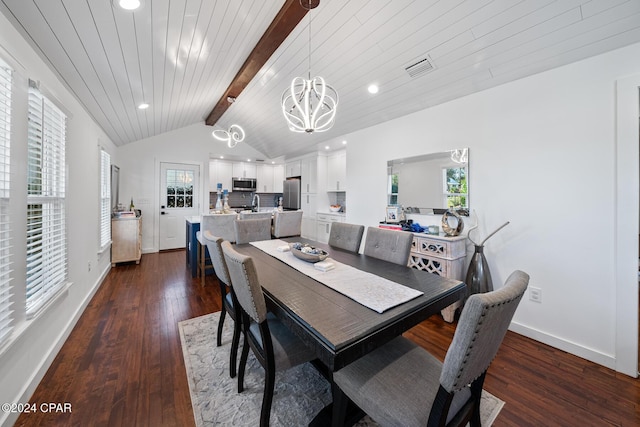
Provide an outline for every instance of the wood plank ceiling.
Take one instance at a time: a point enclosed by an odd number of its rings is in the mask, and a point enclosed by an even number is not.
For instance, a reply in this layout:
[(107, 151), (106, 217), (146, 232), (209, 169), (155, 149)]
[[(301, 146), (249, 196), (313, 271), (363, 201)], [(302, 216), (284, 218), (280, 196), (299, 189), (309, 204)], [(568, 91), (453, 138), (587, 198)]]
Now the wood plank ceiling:
[[(315, 150), (320, 145), (338, 143), (342, 135), (472, 93), (640, 41), (640, 0), (323, 0), (294, 29), (218, 121), (216, 127), (226, 128), (235, 123), (245, 127), (248, 143), (269, 158), (294, 155)], [(118, 146), (203, 121), (223, 96), (250, 53), (286, 1), (277, 0), (143, 0), (143, 7), (133, 12), (125, 11), (104, 0), (0, 0), (0, 10), (37, 50)], [(306, 76), (310, 61), (311, 75), (322, 75), (341, 95), (335, 126), (328, 132), (309, 135), (290, 132), (278, 105), (293, 76)], [(426, 58), (434, 69), (412, 77), (404, 68)], [(370, 83), (379, 84), (380, 92), (374, 96), (365, 90)], [(136, 109), (141, 101), (151, 104), (148, 110)]]

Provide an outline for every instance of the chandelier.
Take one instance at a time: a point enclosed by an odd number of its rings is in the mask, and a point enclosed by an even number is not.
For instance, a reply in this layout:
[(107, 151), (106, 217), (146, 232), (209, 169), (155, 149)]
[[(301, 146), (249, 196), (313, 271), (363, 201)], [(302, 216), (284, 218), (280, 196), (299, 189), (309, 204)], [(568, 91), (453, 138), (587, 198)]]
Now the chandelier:
[(220, 141), (227, 142), (228, 147), (232, 148), (236, 146), (238, 142), (242, 142), (245, 137), (245, 133), (242, 127), (233, 123), (228, 130), (217, 129), (212, 132), (212, 136)]
[[(327, 131), (333, 126), (338, 102), (338, 95), (336, 90), (325, 82), (324, 78), (318, 76), (311, 78), (311, 18), (309, 18), (309, 33), (308, 78), (296, 77), (292, 80), (290, 88), (284, 91), (281, 101), (282, 111), (291, 131), (311, 133)], [(310, 10), (319, 4), (319, 0), (300, 0), (301, 6), (305, 9)]]
[(456, 163), (462, 164), (466, 164), (468, 161), (468, 148), (463, 148), (465, 149), (459, 149), (451, 150), (451, 160), (455, 162)]

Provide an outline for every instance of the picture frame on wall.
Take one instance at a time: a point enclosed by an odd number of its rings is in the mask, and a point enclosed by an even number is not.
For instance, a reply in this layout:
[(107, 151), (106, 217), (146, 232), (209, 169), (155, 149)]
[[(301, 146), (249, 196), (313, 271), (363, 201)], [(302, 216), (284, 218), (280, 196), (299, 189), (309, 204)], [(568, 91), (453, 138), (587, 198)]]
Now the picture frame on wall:
[(389, 223), (398, 223), (400, 220), (400, 207), (396, 206), (387, 206), (386, 211), (386, 222)]

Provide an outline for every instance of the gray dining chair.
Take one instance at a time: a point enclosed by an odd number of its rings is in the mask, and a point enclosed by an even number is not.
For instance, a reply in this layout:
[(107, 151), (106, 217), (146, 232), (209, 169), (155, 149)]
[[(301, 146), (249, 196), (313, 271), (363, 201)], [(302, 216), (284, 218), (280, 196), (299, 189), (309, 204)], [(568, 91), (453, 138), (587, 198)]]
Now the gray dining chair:
[(301, 227), (303, 212), (301, 211), (283, 211), (281, 212), (275, 212), (273, 219), (273, 228), (272, 233), (275, 238), (288, 237), (301, 235)]
[(235, 242), (238, 244), (242, 244), (256, 241), (269, 240), (271, 239), (271, 218), (263, 218), (261, 219), (239, 219), (234, 222), (235, 236)]
[(235, 240), (234, 221), (238, 218), (236, 213), (231, 213), (227, 214), (202, 214), (200, 231), (202, 232), (209, 231), (212, 235), (220, 237), (233, 243)]
[(280, 320), (273, 316), (267, 316), (267, 310), (264, 296), (252, 258), (239, 253), (235, 250), (229, 242), (222, 242), (222, 248), (237, 299), (242, 309), (242, 326), (244, 339), (238, 374), (238, 392), (242, 392), (244, 388), (244, 377), (248, 354), (250, 348), (265, 371), (265, 383), (260, 418), (260, 427), (268, 426), (275, 385), (275, 373), (302, 364), (315, 358), (313, 350), (307, 346), (283, 324)]
[(240, 212), (239, 215), (239, 219), (260, 219), (267, 218), (271, 221), (273, 214), (272, 212)]
[(230, 354), (230, 375), (233, 379), (236, 375), (238, 349), (241, 330), (239, 323), (241, 321), (240, 308), (235, 296), (221, 245), (224, 240), (221, 237), (213, 235), (210, 231), (206, 231), (202, 234), (210, 255), (212, 264), (220, 287), (221, 303), (221, 311), (217, 331), (217, 347), (222, 345), (221, 339), (226, 313), (228, 313), (234, 323), (232, 342)]
[(341, 222), (333, 222), (331, 226), (328, 243), (330, 246), (346, 250), (351, 252), (358, 253), (363, 235), (365, 226)]
[(375, 227), (368, 227), (366, 235), (363, 253), (368, 256), (389, 261), (396, 264), (403, 265), (407, 265), (408, 263), (413, 240), (413, 234), (409, 232), (392, 230)]
[(334, 373), (334, 413), (333, 425), (343, 425), (346, 408), (349, 399), (381, 425), (409, 426), (464, 426), (469, 422), (472, 427), (480, 426), (480, 399), (485, 375), (501, 344), (518, 305), (528, 285), (529, 277), (526, 273), (516, 270), (508, 277), (503, 287), (491, 292), (473, 295), (467, 300), (458, 323), (454, 336), (443, 363), (418, 345), (403, 337), (398, 337), (386, 344)]

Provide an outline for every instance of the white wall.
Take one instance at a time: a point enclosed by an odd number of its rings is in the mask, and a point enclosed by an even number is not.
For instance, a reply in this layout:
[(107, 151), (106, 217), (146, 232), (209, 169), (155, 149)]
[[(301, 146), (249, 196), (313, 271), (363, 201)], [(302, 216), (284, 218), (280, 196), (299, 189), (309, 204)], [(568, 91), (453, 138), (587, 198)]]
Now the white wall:
[[(471, 208), (477, 212), (480, 226), (475, 235), (479, 240), (506, 221), (512, 222), (488, 241), (485, 248), (494, 284), (500, 285), (512, 270), (521, 269), (531, 274), (530, 286), (542, 288), (542, 304), (531, 302), (526, 295), (515, 316), (513, 329), (521, 333), (612, 368), (616, 365), (616, 320), (616, 292), (624, 292), (637, 308), (637, 284), (632, 281), (617, 290), (614, 258), (616, 170), (615, 88), (617, 79), (640, 71), (640, 43), (619, 50), (504, 85), (347, 135), (347, 166), (349, 187), (347, 221), (375, 226), (384, 216), (387, 160), (395, 158), (441, 151), (457, 147), (470, 147), (469, 187)], [(629, 327), (637, 345), (637, 313)], [(638, 217), (638, 204), (629, 204), (629, 214)], [(625, 250), (637, 254), (637, 238)], [(627, 230), (631, 235), (638, 236), (637, 219), (635, 229)]]
[[(15, 96), (13, 100), (12, 142), (11, 153), (12, 186), (11, 201), (13, 264), (12, 283), (15, 287), (13, 308), (16, 316), (15, 329), (8, 345), (0, 348), (0, 402), (27, 402), (84, 308), (110, 268), (110, 251), (99, 255), (99, 215), (100, 211), (99, 172), (99, 143), (117, 160), (115, 147), (79, 104), (44, 64), (5, 18), (0, 13), (0, 56), (17, 70), (14, 76)], [(70, 114), (67, 127), (67, 165), (68, 177), (67, 207), (69, 278), (73, 285), (36, 318), (27, 321), (24, 316), (24, 289), (25, 277), (26, 199), (27, 83), (29, 78), (39, 81), (42, 89), (58, 100)], [(0, 412), (0, 425), (11, 425), (18, 415)]]
[[(127, 204), (133, 196), (136, 207), (142, 210), (144, 217), (142, 235), (142, 252), (153, 252), (159, 249), (158, 231), (159, 205), (159, 172), (157, 168), (158, 162), (190, 163), (199, 162), (201, 167), (200, 184), (200, 197), (204, 202), (201, 206), (201, 212), (208, 212), (209, 170), (209, 158), (215, 155), (235, 156), (240, 159), (249, 158), (253, 160), (257, 158), (265, 159), (265, 156), (245, 143), (239, 143), (235, 148), (228, 148), (226, 144), (213, 138), (211, 133), (214, 128), (206, 125), (202, 122), (123, 146), (118, 149), (120, 173), (120, 202)], [(247, 139), (252, 137), (247, 134)]]

